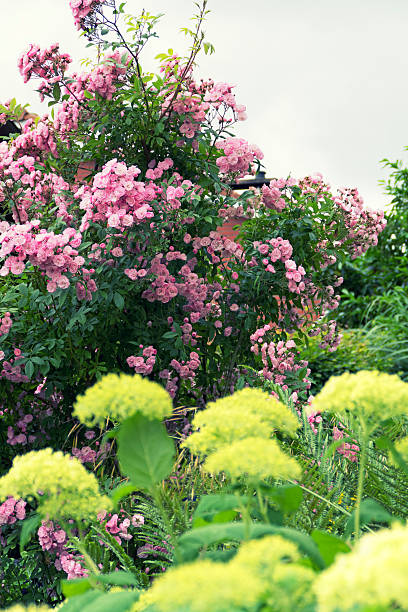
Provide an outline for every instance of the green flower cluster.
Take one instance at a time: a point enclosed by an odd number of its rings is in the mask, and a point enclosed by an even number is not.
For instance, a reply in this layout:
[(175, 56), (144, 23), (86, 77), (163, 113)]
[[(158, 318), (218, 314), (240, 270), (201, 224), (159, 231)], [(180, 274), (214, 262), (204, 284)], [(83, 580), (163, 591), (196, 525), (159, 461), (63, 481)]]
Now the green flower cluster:
[(270, 438), (277, 429), (293, 436), (299, 426), (298, 420), (285, 405), (261, 390), (247, 388), (209, 404), (206, 410), (198, 413), (193, 420), (193, 426), (196, 431), (183, 443), (193, 453), (208, 457), (203, 468), (212, 473), (223, 471), (229, 474), (234, 480), (245, 474), (252, 479), (260, 480), (268, 477), (281, 478), (297, 478), (300, 474), (300, 469), (296, 461), (283, 452), (276, 441)]
[(150, 419), (162, 420), (171, 414), (173, 407), (171, 397), (162, 386), (138, 375), (122, 374), (109, 374), (105, 376), (93, 386), (87, 389), (83, 395), (77, 397), (73, 413), (81, 422), (90, 427), (97, 425), (103, 427), (107, 419), (118, 422), (123, 421), (134, 414), (139, 413)]
[(347, 373), (331, 378), (313, 400), (312, 409), (314, 411), (335, 413), (346, 420), (350, 418), (365, 426), (371, 432), (379, 426), (380, 422), (390, 418), (408, 414), (408, 384), (395, 375), (373, 371), (362, 370), (354, 374)]
[(49, 448), (38, 451), (33, 451), (15, 458), (12, 466), (8, 473), (0, 479), (0, 500), (12, 496), (16, 498), (32, 496), (38, 500), (38, 512), (46, 519), (74, 519), (79, 521), (96, 516), (102, 510), (109, 510), (112, 505), (110, 499), (106, 496), (101, 495), (96, 477), (85, 469), (78, 459), (65, 455), (61, 452), (54, 452)]
[(298, 479), (301, 475), (301, 469), (296, 460), (282, 451), (276, 440), (257, 437), (249, 437), (242, 440), (235, 441), (209, 455), (204, 464), (204, 469), (211, 473), (225, 472), (234, 480), (245, 474), (252, 480), (260, 481), (270, 477), (277, 479)]
[(322, 573), (317, 579), (315, 585), (315, 591), (317, 595), (319, 612), (333, 612), (337, 611), (346, 612), (364, 607), (373, 606), (373, 609), (382, 606), (386, 609), (408, 610), (408, 554), (408, 526), (396, 524), (390, 529), (385, 529), (362, 537), (355, 547), (352, 553), (338, 556), (334, 564)]
[[(310, 585), (314, 577), (314, 572), (310, 569), (299, 566), (292, 562), (300, 557), (295, 545), (279, 536), (269, 536), (259, 540), (249, 541), (241, 546), (236, 556), (229, 563), (220, 563), (208, 560), (201, 560), (171, 569), (163, 575), (156, 579), (150, 590), (143, 594), (131, 612), (146, 612), (150, 610), (160, 612), (230, 612), (234, 610), (257, 610), (261, 602), (273, 602), (273, 610), (277, 612), (285, 612), (292, 610), (302, 611), (305, 603), (309, 604), (312, 599)], [(291, 576), (293, 590), (295, 600), (287, 588)], [(298, 600), (300, 605), (294, 605)]]
[[(395, 443), (395, 447), (396, 451), (400, 454), (403, 460), (407, 463), (408, 463), (408, 436), (404, 436), (406, 437), (401, 438)], [(395, 463), (395, 462), (391, 454), (390, 453), (390, 458), (391, 462)]]
[(208, 404), (206, 410), (198, 413), (195, 417), (193, 423), (195, 429), (200, 430), (192, 434), (188, 439), (188, 446), (193, 453), (207, 454), (235, 440), (243, 439), (250, 436), (270, 437), (276, 429), (293, 436), (299, 426), (299, 422), (286, 406), (260, 389), (245, 388), (229, 396)]

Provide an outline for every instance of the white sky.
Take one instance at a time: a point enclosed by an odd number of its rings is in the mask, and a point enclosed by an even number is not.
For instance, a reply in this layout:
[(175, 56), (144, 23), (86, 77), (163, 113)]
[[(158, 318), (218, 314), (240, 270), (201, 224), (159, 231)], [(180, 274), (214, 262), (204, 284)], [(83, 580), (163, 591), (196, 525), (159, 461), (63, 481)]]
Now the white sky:
[[(407, 126), (408, 70), (408, 2), (403, 0), (228, 0), (209, 0), (210, 14), (206, 28), (207, 37), (216, 47), (216, 55), (200, 58), (200, 75), (236, 84), (237, 101), (247, 106), (248, 121), (238, 124), (238, 135), (261, 147), (268, 176), (299, 176), (318, 171), (334, 186), (357, 187), (369, 207), (384, 207), (388, 199), (378, 181), (387, 176), (379, 161), (384, 157), (407, 159), (403, 147), (408, 144)], [(70, 53), (79, 69), (79, 61), (86, 56), (85, 41), (74, 28), (68, 0), (0, 0), (2, 12), (0, 47), (0, 102), (15, 96), (20, 103), (29, 102), (31, 111), (42, 113), (47, 108), (39, 104), (32, 82), (24, 85), (16, 67), (18, 57), (32, 41), (43, 47), (58, 41), (62, 51)], [(127, 0), (127, 12), (139, 13), (143, 6), (153, 14), (164, 12), (159, 31), (160, 38), (153, 41), (151, 50), (146, 54), (145, 69), (153, 69), (153, 56), (171, 47), (182, 55), (188, 43), (178, 31), (195, 11), (191, 0)]]

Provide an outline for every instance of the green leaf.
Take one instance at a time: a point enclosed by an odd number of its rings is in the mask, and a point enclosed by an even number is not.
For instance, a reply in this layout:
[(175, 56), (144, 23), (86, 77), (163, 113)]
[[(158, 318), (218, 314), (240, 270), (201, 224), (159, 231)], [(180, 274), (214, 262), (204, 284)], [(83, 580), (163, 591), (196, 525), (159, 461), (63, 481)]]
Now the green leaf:
[(138, 586), (139, 583), (135, 576), (130, 572), (120, 571), (112, 572), (108, 574), (101, 574), (97, 576), (97, 580), (104, 584), (124, 586)]
[(164, 479), (169, 475), (173, 467), (174, 453), (174, 445), (163, 424), (156, 420), (150, 420), (140, 414), (136, 414), (123, 422), (118, 435), (118, 456), (122, 472), (128, 476), (133, 484), (139, 489), (151, 491)]
[(261, 487), (261, 491), (275, 503), (284, 514), (291, 514), (297, 510), (302, 502), (303, 498), (303, 489), (298, 485), (286, 485), (282, 486), (276, 486), (267, 488), (265, 487)]
[(28, 360), (25, 365), (25, 374), (30, 380), (34, 372), (34, 365), (32, 361), (30, 360)]
[(240, 505), (245, 505), (248, 500), (247, 498), (236, 496), (232, 494), (215, 494), (202, 496), (193, 516), (193, 526), (197, 527), (204, 524), (209, 522), (218, 523), (226, 522), (232, 519), (240, 508)]
[[(84, 612), (88, 605), (93, 603), (100, 598), (105, 594), (100, 591), (89, 590), (84, 594), (75, 596), (64, 602), (59, 609), (65, 612)], [(62, 582), (68, 582), (67, 580)]]
[(90, 583), (88, 578), (82, 578), (80, 579), (61, 580), (61, 584), (62, 592), (66, 598), (69, 598), (80, 595), (89, 591), (92, 587)]
[[(246, 526), (241, 522), (229, 523), (211, 525), (192, 530), (185, 533), (179, 538), (179, 551), (182, 558), (185, 562), (191, 561), (197, 558), (201, 549), (216, 544), (224, 542), (241, 541), (246, 538)], [(316, 567), (324, 569), (326, 565), (319, 551), (315, 542), (307, 535), (290, 528), (276, 526), (263, 523), (255, 523), (250, 526), (249, 531), (249, 539), (254, 539), (271, 534), (277, 534), (295, 543), (298, 547), (300, 551), (304, 553), (312, 560)]]
[(22, 526), (20, 537), (20, 552), (22, 552), (25, 546), (31, 538), (33, 534), (41, 524), (41, 518), (37, 513), (35, 515), (25, 520)]
[(338, 553), (346, 553), (351, 552), (350, 547), (340, 538), (334, 535), (318, 530), (313, 530), (311, 534), (312, 539), (316, 542), (320, 553), (326, 564), (326, 566), (330, 566)]
[(123, 296), (120, 293), (116, 292), (115, 291), (113, 298), (114, 302), (116, 306), (119, 310), (123, 310), (124, 306), (124, 300)]
[[(375, 500), (369, 498), (362, 501), (360, 508), (360, 526), (367, 525), (371, 523), (386, 523), (388, 524), (395, 519), (384, 507)], [(354, 524), (355, 510), (354, 510), (348, 520), (346, 525), (345, 532), (346, 537), (354, 531)]]
[(53, 88), (53, 96), (57, 102), (60, 100), (61, 92), (60, 84), (56, 83)]
[(119, 485), (111, 492), (110, 496), (115, 506), (116, 507), (119, 502), (125, 497), (129, 495), (137, 489), (137, 487), (131, 483), (126, 482)]
[(96, 599), (81, 609), (81, 612), (128, 612), (132, 608), (132, 604), (139, 599), (139, 591), (121, 591), (123, 592), (108, 593), (102, 594)]

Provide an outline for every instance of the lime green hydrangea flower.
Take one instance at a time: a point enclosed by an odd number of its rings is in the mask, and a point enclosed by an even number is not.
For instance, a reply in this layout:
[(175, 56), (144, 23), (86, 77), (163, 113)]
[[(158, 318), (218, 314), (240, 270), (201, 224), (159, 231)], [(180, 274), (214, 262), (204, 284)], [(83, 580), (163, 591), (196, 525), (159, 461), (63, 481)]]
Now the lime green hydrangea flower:
[[(402, 459), (406, 462), (408, 462), (408, 436), (401, 438), (395, 443), (395, 448), (397, 452), (401, 455)], [(390, 458), (391, 462), (396, 463), (390, 452)]]
[(300, 477), (301, 469), (296, 460), (282, 451), (276, 440), (256, 437), (249, 437), (243, 440), (236, 441), (222, 448), (208, 456), (204, 464), (204, 469), (210, 473), (226, 472), (234, 481), (245, 474), (252, 480), (258, 481), (271, 477), (277, 479), (292, 479)]
[(182, 445), (190, 449), (193, 454), (206, 455), (225, 446), (235, 441), (243, 439), (250, 436), (270, 438), (274, 431), (272, 427), (266, 423), (257, 415), (249, 413), (249, 414), (234, 410), (226, 410), (219, 412), (210, 409), (206, 409), (196, 415), (193, 422), (193, 426), (200, 429), (190, 435)]
[(271, 605), (271, 609), (275, 612), (286, 612), (293, 610), (300, 612), (313, 602), (314, 596), (311, 586), (315, 578), (315, 573), (309, 568), (296, 565), (301, 556), (296, 545), (292, 542), (278, 535), (272, 535), (242, 543), (238, 552), (229, 565), (232, 566), (238, 564), (249, 572), (257, 576), (264, 582), (267, 600)]
[(277, 429), (293, 436), (299, 426), (298, 420), (286, 406), (260, 389), (253, 389), (245, 388), (229, 396), (208, 404), (207, 408), (196, 415), (193, 421), (193, 427), (197, 430), (185, 441), (184, 446), (188, 447), (193, 453), (205, 455), (233, 442), (251, 436), (270, 438), (273, 432)]
[(65, 455), (61, 452), (54, 452), (49, 448), (38, 451), (33, 451), (15, 458), (12, 466), (8, 473), (0, 479), (0, 500), (12, 496), (16, 498), (31, 496), (35, 497), (39, 502), (38, 511), (44, 518), (57, 519), (71, 518), (77, 520), (88, 519), (96, 516), (99, 511), (111, 509), (112, 504), (109, 498), (100, 493), (98, 482), (94, 474), (87, 471), (78, 459)]
[(360, 605), (369, 606), (380, 606), (396, 608), (404, 610), (408, 609), (408, 526), (395, 525), (390, 529), (385, 529), (362, 537), (355, 547), (352, 553), (337, 556), (335, 563), (319, 575), (314, 586), (318, 601), (318, 612), (345, 612), (353, 610)]
[(274, 612), (286, 612), (290, 611), (303, 612), (315, 610), (315, 602), (316, 598), (313, 590), (313, 586), (316, 574), (309, 568), (294, 564), (285, 564), (281, 563), (275, 569), (273, 579), (268, 585), (268, 597), (267, 601)]
[(150, 419), (162, 420), (171, 414), (173, 408), (171, 397), (162, 386), (138, 375), (129, 375), (123, 374), (109, 374), (105, 376), (93, 386), (87, 389), (83, 395), (77, 397), (74, 407), (74, 414), (81, 422), (90, 427), (98, 425), (102, 428), (107, 418), (120, 423), (137, 412)]
[(242, 610), (253, 609), (265, 589), (262, 580), (239, 565), (235, 565), (219, 563), (208, 560), (200, 560), (195, 562), (175, 567), (169, 570), (155, 580), (152, 587), (140, 597), (139, 601), (134, 606), (132, 612), (140, 612), (151, 609), (160, 612), (229, 612), (236, 609)]
[(276, 566), (284, 560), (287, 562), (299, 560), (300, 556), (297, 546), (292, 542), (278, 535), (270, 535), (260, 539), (252, 540), (242, 543), (236, 555), (230, 563), (239, 564), (247, 568), (247, 570), (254, 573), (263, 579), (270, 579)]
[(379, 423), (389, 418), (408, 414), (408, 383), (404, 382), (396, 375), (372, 371), (362, 370), (354, 374), (347, 373), (331, 378), (313, 400), (312, 410), (322, 412), (326, 411), (337, 414), (341, 417), (355, 419), (365, 424), (371, 432), (378, 427)]

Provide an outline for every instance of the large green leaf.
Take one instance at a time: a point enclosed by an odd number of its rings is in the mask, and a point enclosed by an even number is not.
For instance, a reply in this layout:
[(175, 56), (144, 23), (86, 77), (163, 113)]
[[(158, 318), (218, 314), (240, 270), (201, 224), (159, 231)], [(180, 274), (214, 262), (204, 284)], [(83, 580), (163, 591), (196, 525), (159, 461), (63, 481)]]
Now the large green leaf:
[(121, 591), (123, 592), (106, 593), (82, 608), (80, 612), (128, 612), (132, 609), (133, 605), (139, 598), (139, 591)]
[(22, 527), (20, 537), (20, 551), (22, 551), (27, 543), (31, 538), (33, 534), (41, 524), (41, 518), (37, 513), (35, 515), (25, 520)]
[(302, 502), (303, 498), (303, 489), (298, 485), (283, 485), (279, 486), (273, 486), (269, 487), (265, 486), (261, 487), (261, 492), (272, 500), (284, 514), (291, 514), (297, 510)]
[(150, 420), (140, 414), (136, 414), (123, 422), (118, 435), (118, 456), (122, 472), (129, 477), (135, 487), (142, 490), (152, 491), (154, 487), (169, 475), (173, 467), (174, 455), (174, 443), (167, 433), (163, 424), (156, 420)]
[(61, 580), (61, 589), (63, 594), (66, 598), (70, 598), (81, 595), (93, 588), (88, 578), (78, 578), (80, 579)]
[(241, 506), (247, 504), (247, 498), (241, 497), (237, 495), (229, 494), (214, 494), (202, 496), (193, 516), (193, 526), (196, 527), (205, 525), (205, 523), (222, 523), (230, 521), (235, 517)]
[(92, 603), (104, 595), (104, 593), (100, 591), (89, 590), (84, 594), (75, 596), (70, 598), (63, 603), (60, 609), (64, 612), (84, 612), (87, 605)]
[(191, 561), (197, 558), (201, 549), (212, 545), (234, 541), (239, 542), (245, 539), (248, 534), (250, 540), (273, 534), (281, 536), (295, 543), (298, 547), (300, 551), (307, 555), (316, 566), (321, 569), (327, 567), (321, 555), (315, 542), (307, 535), (290, 528), (276, 526), (264, 523), (251, 524), (247, 535), (245, 525), (241, 522), (235, 522), (233, 523), (227, 523), (211, 525), (191, 530), (183, 534), (179, 539), (179, 551), (184, 561)]
[(314, 530), (311, 534), (312, 539), (315, 541), (318, 547), (319, 551), (327, 566), (331, 565), (338, 553), (349, 553), (351, 550), (344, 540), (332, 534), (318, 530)]
[[(360, 526), (367, 525), (371, 523), (386, 523), (388, 524), (395, 519), (382, 505), (375, 500), (369, 498), (362, 501), (360, 508)], [(347, 521), (345, 532), (346, 537), (351, 534), (354, 528), (355, 509)]]

